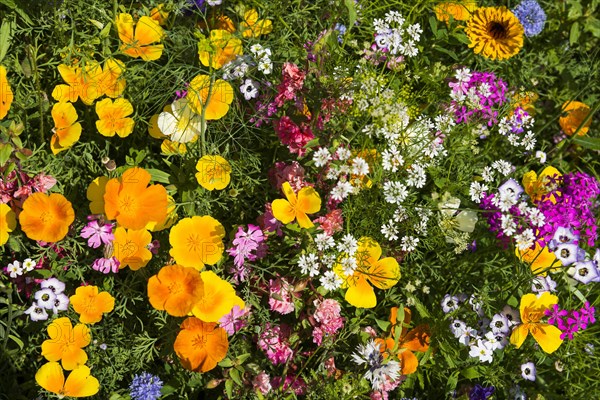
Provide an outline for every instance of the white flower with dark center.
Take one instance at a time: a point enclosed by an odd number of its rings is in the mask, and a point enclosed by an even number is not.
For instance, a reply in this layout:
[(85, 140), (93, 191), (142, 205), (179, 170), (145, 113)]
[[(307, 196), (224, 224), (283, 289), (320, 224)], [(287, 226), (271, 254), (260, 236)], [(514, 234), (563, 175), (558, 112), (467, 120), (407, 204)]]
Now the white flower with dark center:
[(50, 278), (43, 281), (42, 281), (40, 285), (42, 289), (46, 289), (46, 288), (50, 289), (56, 294), (58, 294), (63, 292), (65, 288), (65, 284), (56, 278)]
[(493, 333), (497, 335), (500, 334), (507, 334), (509, 331), (509, 322), (505, 315), (501, 314), (495, 314), (492, 319), (492, 320), (489, 325)]
[(63, 293), (59, 293), (58, 295), (57, 293), (52, 309), (54, 314), (56, 314), (60, 311), (67, 311), (70, 301), (69, 297), (67, 296)]
[(555, 256), (561, 261), (562, 265), (567, 266), (576, 262), (584, 260), (585, 256), (585, 251), (573, 243), (566, 243), (558, 245), (554, 251)]
[(54, 303), (56, 299), (56, 295), (51, 289), (48, 288), (37, 291), (34, 296), (36, 300), (38, 305), (46, 309), (51, 309), (54, 307)]
[(459, 301), (458, 297), (447, 294), (446, 294), (443, 299), (441, 303), (442, 308), (444, 312), (445, 313), (449, 313), (458, 309), (458, 305)]
[(467, 328), (466, 324), (462, 321), (457, 319), (455, 321), (454, 319), (450, 325), (451, 332), (455, 335), (454, 336), (457, 338), (461, 336)]
[(573, 277), (576, 280), (584, 284), (587, 284), (593, 281), (598, 281), (600, 278), (598, 271), (593, 261), (581, 261), (574, 264), (575, 267)]
[(520, 324), (521, 323), (519, 311), (515, 309), (508, 305), (505, 305), (502, 310), (501, 312), (507, 319), (509, 323), (509, 327)]
[(531, 381), (535, 381), (536, 379), (536, 368), (534, 363), (532, 362), (528, 362), (521, 365), (522, 377), (527, 380)]
[(240, 90), (246, 100), (250, 100), (256, 98), (258, 95), (258, 90), (254, 83), (254, 81), (250, 79), (246, 79), (244, 83), (240, 86)]
[(48, 319), (48, 315), (45, 309), (34, 303), (31, 307), (24, 312), (24, 313), (29, 315), (30, 319), (33, 321), (41, 321), (46, 320)]

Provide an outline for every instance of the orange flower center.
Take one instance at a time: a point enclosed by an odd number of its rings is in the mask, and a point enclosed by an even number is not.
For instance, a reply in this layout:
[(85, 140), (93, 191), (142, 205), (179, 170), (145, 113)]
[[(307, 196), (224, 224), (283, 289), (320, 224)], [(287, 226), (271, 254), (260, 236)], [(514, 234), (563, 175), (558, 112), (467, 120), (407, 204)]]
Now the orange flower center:
[(178, 282), (173, 282), (169, 284), (168, 287), (169, 292), (173, 295), (175, 295), (182, 292), (183, 290), (183, 289), (182, 285)]
[(52, 218), (52, 216), (50, 212), (49, 211), (45, 211), (40, 214), (39, 218), (42, 223), (46, 223), (50, 221)]
[(120, 210), (131, 214), (135, 213), (137, 209), (137, 205), (135, 200), (132, 196), (128, 195), (124, 195), (120, 200)]
[(192, 341), (192, 345), (195, 347), (199, 347), (203, 348), (206, 346), (207, 340), (206, 336), (201, 334), (197, 334)]
[(197, 234), (192, 234), (187, 237), (187, 246), (189, 251), (192, 252), (196, 252), (201, 249), (202, 243), (202, 242)]

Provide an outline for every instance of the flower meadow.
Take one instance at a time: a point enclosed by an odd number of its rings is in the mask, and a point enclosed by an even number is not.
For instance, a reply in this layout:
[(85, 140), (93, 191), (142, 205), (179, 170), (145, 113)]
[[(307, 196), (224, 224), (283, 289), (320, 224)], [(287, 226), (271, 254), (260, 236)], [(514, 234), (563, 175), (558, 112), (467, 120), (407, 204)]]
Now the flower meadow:
[(193, 399), (589, 399), (600, 393), (600, 339), (596, 313), (600, 300), (600, 145), (598, 114), (600, 107), (600, 5), (597, 1), (353, 0), (241, 1), (219, 0), (0, 0), (0, 400), (75, 398), (122, 400)]

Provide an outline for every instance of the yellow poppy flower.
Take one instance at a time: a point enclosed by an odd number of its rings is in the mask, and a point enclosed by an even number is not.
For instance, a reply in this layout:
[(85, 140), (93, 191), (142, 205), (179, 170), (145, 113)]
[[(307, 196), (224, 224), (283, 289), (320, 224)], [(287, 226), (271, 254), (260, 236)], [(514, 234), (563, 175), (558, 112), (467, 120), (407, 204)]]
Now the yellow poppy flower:
[(343, 280), (342, 288), (348, 288), (345, 295), (345, 299), (352, 305), (359, 308), (372, 308), (376, 306), (377, 302), (374, 290), (371, 284), (380, 289), (388, 289), (395, 285), (400, 278), (400, 270), (398, 262), (392, 257), (387, 257), (379, 260), (382, 253), (381, 247), (376, 241), (369, 237), (362, 237), (358, 242), (358, 248), (355, 255), (356, 263), (357, 267), (351, 275), (346, 275), (341, 258), (334, 268), (335, 273)]
[(587, 135), (592, 118), (589, 118), (578, 132), (577, 130), (584, 122), (590, 114), (590, 107), (582, 102), (576, 101), (566, 101), (562, 107), (562, 112), (564, 115), (559, 118), (559, 124), (564, 133), (571, 137), (576, 131), (579, 136)]
[(165, 25), (168, 17), (169, 16), (169, 12), (165, 10), (165, 5), (162, 3), (160, 3), (150, 11), (150, 17), (161, 25)]
[(284, 224), (288, 224), (295, 220), (297, 220), (299, 226), (303, 228), (310, 228), (315, 225), (306, 214), (312, 214), (318, 212), (321, 206), (321, 199), (318, 193), (311, 187), (303, 187), (296, 196), (288, 181), (282, 184), (282, 189), (287, 199), (277, 199), (272, 202), (272, 211), (275, 218)]
[(4, 118), (7, 114), (10, 109), (12, 103), (14, 98), (14, 95), (7, 79), (7, 72), (4, 66), (0, 66), (0, 120)]
[(96, 112), (99, 118), (96, 122), (97, 131), (104, 136), (111, 137), (116, 134), (122, 138), (129, 136), (133, 131), (135, 123), (133, 118), (127, 117), (133, 113), (133, 107), (129, 101), (123, 98), (117, 98), (114, 102), (110, 99), (104, 99), (96, 104)]
[(114, 99), (121, 96), (126, 86), (126, 80), (121, 76), (125, 71), (125, 67), (124, 63), (116, 59), (110, 58), (104, 64), (102, 75), (97, 81), (98, 89), (100, 93)]
[[(559, 170), (551, 166), (548, 166), (542, 171), (538, 177), (535, 171), (531, 171), (524, 174), (522, 182), (525, 191), (533, 201), (540, 201), (544, 195), (557, 188), (557, 181), (562, 175)], [(554, 195), (551, 199), (555, 204)]]
[(122, 227), (117, 227), (114, 232), (113, 251), (112, 256), (117, 258), (120, 263), (119, 270), (129, 266), (131, 270), (137, 270), (146, 266), (152, 257), (152, 253), (147, 247), (152, 240), (151, 234), (145, 229), (136, 230), (128, 229), (127, 230)]
[(536, 242), (535, 248), (531, 249), (529, 248), (523, 251), (516, 247), (515, 251), (520, 260), (530, 264), (531, 271), (535, 275), (546, 275), (548, 269), (552, 266), (550, 270), (552, 272), (559, 270), (562, 265), (553, 252), (550, 252), (547, 246), (541, 247), (539, 243)]
[(70, 226), (73, 222), (75, 217), (74, 211), (72, 205), (63, 195), (55, 193), (48, 195), (41, 192), (37, 192), (30, 195), (23, 204), (23, 209), (19, 216), (19, 221), (21, 226), (21, 230), (32, 240), (49, 242), (56, 242), (62, 240), (67, 234)]
[(220, 190), (224, 189), (230, 182), (231, 167), (228, 161), (217, 155), (204, 155), (198, 162), (196, 166), (197, 172), (195, 176), (199, 184), (204, 188), (210, 191), (215, 189)]
[(0, 246), (2, 246), (7, 242), (9, 237), (9, 233), (13, 231), (16, 227), (16, 218), (15, 214), (7, 204), (0, 203)]
[(258, 13), (255, 9), (251, 9), (246, 11), (244, 15), (244, 21), (240, 25), (240, 29), (242, 32), (243, 37), (247, 38), (254, 37), (258, 37), (272, 32), (272, 21), (268, 19), (260, 19), (259, 21)]
[(201, 133), (202, 125), (202, 117), (193, 110), (187, 98), (183, 98), (175, 101), (171, 106), (169, 111), (163, 111), (158, 117), (156, 122), (161, 133), (167, 137), (170, 141), (180, 143), (187, 143), (192, 141), (198, 137)]
[(137, 23), (134, 31), (134, 25), (133, 18), (130, 14), (122, 13), (117, 16), (116, 23), (119, 37), (122, 42), (120, 50), (131, 57), (136, 58), (140, 57), (145, 61), (150, 61), (160, 59), (164, 47), (163, 44), (153, 44), (161, 41), (164, 35), (164, 32), (159, 23), (147, 16), (142, 16)]
[(199, 41), (198, 48), (198, 52), (201, 63), (205, 66), (216, 69), (220, 69), (224, 65), (233, 60), (243, 52), (242, 43), (240, 39), (234, 36), (228, 31), (220, 29), (210, 30), (209, 37)]
[(60, 84), (55, 87), (52, 93), (52, 97), (59, 102), (69, 102), (74, 103), (80, 98), (86, 105), (90, 105), (103, 94), (98, 85), (98, 81), (102, 76), (103, 72), (101, 67), (96, 63), (90, 63), (82, 68), (61, 64), (57, 67), (60, 74), (63, 79), (67, 84)]
[(73, 328), (71, 321), (66, 317), (56, 318), (48, 327), (47, 330), (50, 339), (45, 340), (42, 344), (42, 355), (49, 361), (55, 362), (62, 361), (62, 367), (66, 370), (74, 370), (77, 366), (85, 364), (88, 359), (87, 353), (82, 349), (90, 344), (90, 329), (85, 324), (78, 324)]
[(76, 294), (70, 297), (70, 303), (76, 313), (80, 314), (80, 322), (88, 324), (94, 324), (101, 321), (103, 314), (112, 311), (114, 308), (114, 298), (106, 291), (98, 292), (98, 286), (81, 286), (76, 289)]
[[(158, 125), (158, 122), (159, 114), (154, 114), (150, 119), (148, 127), (148, 132), (151, 137), (158, 139), (165, 139), (167, 136), (163, 134)], [(167, 109), (167, 107), (165, 107), (164, 111), (170, 110), (170, 104)]]
[(165, 138), (161, 144), (161, 153), (169, 156), (172, 155), (181, 155), (187, 153), (187, 148), (186, 144), (182, 143), (173, 142)]
[(221, 259), (224, 250), (224, 246), (222, 241), (225, 235), (225, 231), (220, 222), (209, 216), (195, 216), (190, 218), (184, 218), (171, 228), (169, 239), (171, 246), (170, 254), (178, 264), (187, 267), (192, 267), (198, 270), (203, 269), (205, 264), (213, 265)]
[(111, 179), (107, 182), (104, 196), (105, 206), (105, 211), (107, 218), (112, 220), (116, 219), (119, 225), (125, 228), (132, 229), (142, 229), (150, 222), (155, 222), (160, 223), (164, 222), (167, 216), (167, 211), (168, 201), (166, 189), (161, 185), (156, 184), (148, 186), (150, 182), (151, 176), (146, 170), (138, 167), (134, 167), (125, 171), (120, 179)]
[(203, 283), (203, 291), (200, 297), (192, 309), (192, 314), (198, 318), (206, 322), (217, 322), (226, 314), (230, 312), (235, 305), (238, 305), (242, 310), (245, 306), (244, 301), (236, 295), (235, 290), (231, 284), (227, 281), (222, 279), (212, 271), (202, 271), (200, 275)]
[(104, 214), (104, 198), (105, 188), (109, 178), (105, 176), (95, 178), (88, 187), (86, 192), (86, 196), (90, 203), (89, 207), (92, 214)]
[(51, 139), (51, 150), (55, 155), (64, 150), (68, 149), (79, 140), (82, 130), (81, 124), (77, 122), (78, 116), (74, 106), (70, 103), (63, 102), (54, 104), (51, 113), (54, 122), (53, 135)]
[(181, 329), (174, 343), (174, 349), (184, 368), (197, 372), (206, 372), (211, 370), (217, 366), (217, 363), (224, 359), (227, 353), (229, 344), (226, 330), (219, 327), (214, 323), (205, 322), (193, 317), (189, 317), (181, 324)]
[(204, 114), (205, 120), (216, 120), (221, 118), (227, 114), (230, 105), (233, 100), (233, 89), (229, 83), (219, 78), (211, 84), (211, 78), (207, 75), (197, 75), (190, 83), (188, 90), (187, 99), (195, 112), (200, 115)]
[(99, 390), (99, 383), (97, 379), (90, 375), (90, 368), (84, 365), (80, 365), (71, 372), (65, 382), (64, 371), (57, 362), (49, 362), (40, 367), (35, 376), (35, 380), (43, 389), (56, 394), (61, 398), (66, 396), (69, 397), (87, 397), (96, 394)]
[(443, 21), (448, 22), (451, 16), (455, 21), (465, 21), (471, 18), (471, 13), (477, 9), (477, 5), (475, 1), (469, 0), (463, 1), (456, 1), (444, 2), (440, 3), (435, 6), (434, 10), (436, 17), (439, 21)]
[(200, 274), (195, 268), (189, 268), (178, 265), (172, 265), (161, 268), (157, 275), (152, 276), (148, 281), (148, 295), (150, 304), (157, 310), (164, 310), (170, 315), (178, 317), (188, 315), (203, 295), (204, 291), (204, 285)]
[(521, 298), (520, 307), (521, 324), (514, 328), (509, 341), (519, 349), (530, 332), (545, 353), (552, 353), (558, 349), (562, 343), (562, 339), (560, 338), (561, 332), (557, 327), (540, 321), (545, 316), (544, 312), (559, 302), (557, 296), (553, 295), (548, 292), (545, 292), (538, 297), (532, 293), (526, 294)]

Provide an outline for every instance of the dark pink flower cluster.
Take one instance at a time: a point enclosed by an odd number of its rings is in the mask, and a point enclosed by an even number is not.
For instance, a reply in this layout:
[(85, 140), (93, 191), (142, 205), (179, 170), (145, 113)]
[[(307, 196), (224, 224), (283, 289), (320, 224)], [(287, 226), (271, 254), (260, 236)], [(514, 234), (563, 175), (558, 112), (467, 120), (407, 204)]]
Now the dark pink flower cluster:
[(269, 359), (274, 365), (285, 364), (293, 357), (294, 352), (290, 346), (288, 340), (291, 334), (291, 330), (286, 324), (270, 326), (272, 324), (267, 323), (264, 331), (260, 335), (258, 342), (258, 346), (264, 351)]
[(20, 209), (22, 204), (32, 193), (37, 192), (45, 193), (57, 183), (55, 178), (42, 172), (36, 175), (32, 178), (23, 171), (15, 169), (8, 174), (5, 178), (0, 178), (0, 202), (7, 204), (13, 208)]
[(587, 301), (584, 306), (578, 310), (570, 310), (560, 309), (559, 305), (554, 305), (552, 309), (545, 310), (545, 314), (549, 317), (548, 323), (557, 326), (562, 332), (560, 338), (564, 340), (567, 336), (571, 340), (573, 339), (574, 333), (585, 330), (590, 325), (596, 323), (595, 314), (595, 308)]
[(330, 299), (326, 299), (322, 301), (318, 300), (313, 301), (316, 308), (316, 310), (313, 316), (318, 325), (313, 329), (312, 337), (313, 335), (313, 342), (320, 346), (323, 340), (323, 337), (332, 337), (344, 326), (344, 320), (340, 315), (341, 309), (340, 305), (336, 300)]
[(311, 183), (305, 181), (305, 169), (296, 161), (292, 161), (290, 164), (282, 161), (278, 161), (268, 172), (268, 178), (270, 182), (277, 190), (281, 190), (282, 186), (284, 182), (289, 182), (291, 187), (296, 193), (305, 186), (315, 186)]
[(507, 84), (492, 73), (488, 72), (473, 72), (468, 81), (450, 82), (449, 85), (452, 89), (452, 96), (451, 109), (454, 113), (456, 123), (460, 123), (475, 122), (481, 120), (487, 123), (488, 126), (492, 126), (498, 123), (498, 118), (499, 108), (508, 101), (506, 94), (507, 88)]
[(284, 145), (288, 146), (289, 151), (300, 156), (304, 155), (306, 151), (305, 146), (315, 137), (310, 126), (307, 123), (303, 122), (299, 126), (287, 116), (283, 116), (278, 120), (274, 122), (274, 128), (279, 138)]

